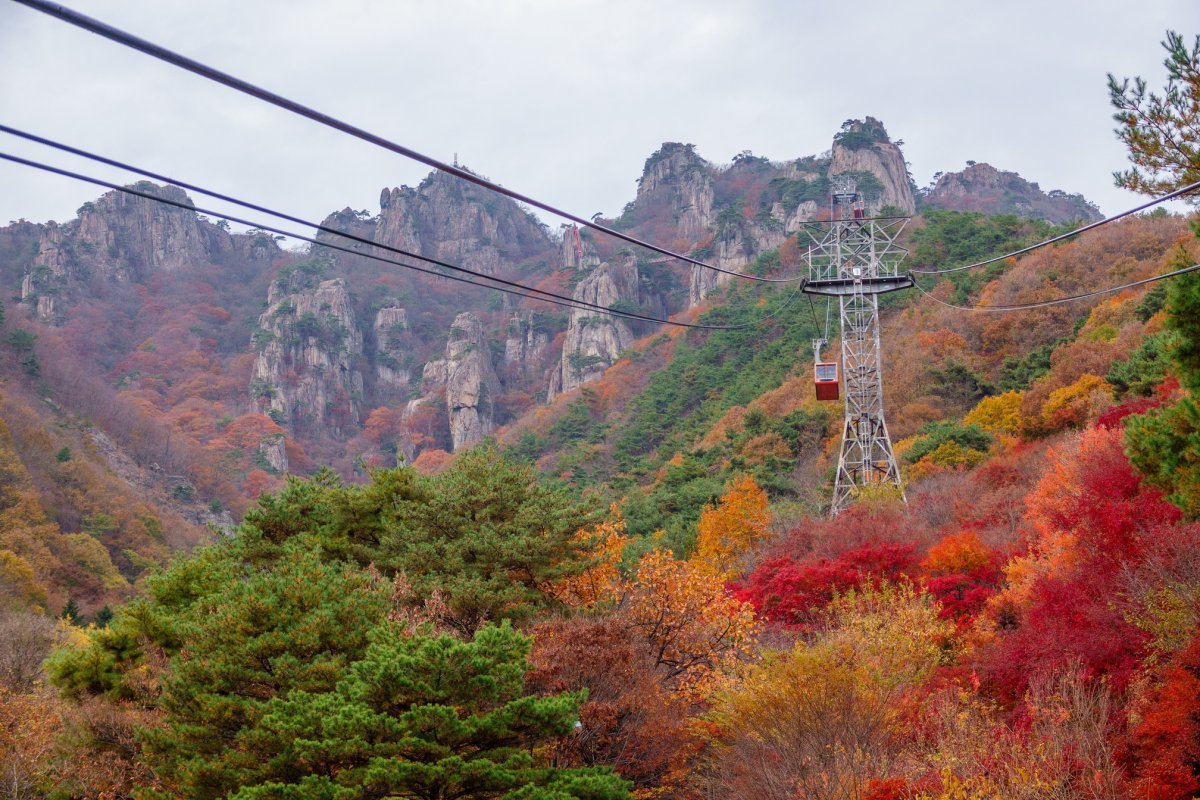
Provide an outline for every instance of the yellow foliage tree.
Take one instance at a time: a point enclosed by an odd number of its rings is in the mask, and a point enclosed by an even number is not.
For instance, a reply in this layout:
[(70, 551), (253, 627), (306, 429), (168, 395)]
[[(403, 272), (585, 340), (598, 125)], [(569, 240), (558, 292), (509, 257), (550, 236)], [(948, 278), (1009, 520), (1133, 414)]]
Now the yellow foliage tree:
[(43, 587), (37, 582), (33, 569), (25, 559), (10, 550), (0, 549), (0, 611), (9, 610), (22, 610), (41, 611), (45, 609), (47, 601), (46, 593)]
[(961, 469), (971, 469), (986, 460), (987, 456), (986, 452), (964, 447), (955, 441), (951, 440), (943, 443), (922, 458), (908, 470), (909, 479), (915, 481), (936, 473)]
[(1042, 424), (1046, 430), (1053, 432), (1069, 427), (1081, 427), (1100, 410), (1112, 402), (1112, 387), (1100, 376), (1085, 374), (1072, 384), (1052, 391), (1041, 409)]
[(771, 519), (767, 495), (750, 476), (744, 475), (734, 479), (718, 504), (704, 509), (699, 522), (697, 548), (693, 561), (698, 569), (723, 578), (729, 578), (736, 574), (744, 556), (768, 536)]
[[(709, 720), (713, 737), (714, 778), (723, 797), (740, 800), (765, 797), (862, 797), (868, 780), (880, 776), (905, 739), (896, 735), (902, 706), (898, 701), (905, 690), (926, 681), (943, 659), (950, 626), (938, 617), (938, 608), (931, 598), (910, 584), (883, 583), (841, 596), (829, 606), (829, 629), (812, 641), (801, 641), (789, 652), (777, 652), (746, 668), (737, 680), (718, 694)], [(765, 786), (779, 787), (778, 794), (763, 794)]]
[(989, 433), (1013, 436), (1017, 434), (1021, 427), (1020, 407), (1025, 393), (1018, 391), (1011, 391), (998, 395), (983, 398), (963, 420), (965, 425), (976, 425)]
[(66, 539), (70, 544), (71, 554), (75, 562), (100, 579), (104, 588), (127, 588), (129, 584), (114, 565), (108, 552), (100, 542), (86, 533), (66, 534)]

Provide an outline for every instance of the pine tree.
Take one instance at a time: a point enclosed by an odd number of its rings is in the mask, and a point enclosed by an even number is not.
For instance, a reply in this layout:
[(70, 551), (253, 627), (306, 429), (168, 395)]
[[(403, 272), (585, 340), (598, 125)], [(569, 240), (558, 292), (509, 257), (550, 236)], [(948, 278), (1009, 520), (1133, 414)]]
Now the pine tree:
[(469, 643), (447, 635), (407, 635), (399, 625), (387, 624), (375, 629), (363, 658), (351, 667), (332, 693), (298, 691), (269, 703), (256, 729), (244, 738), (262, 755), (261, 766), (248, 784), (233, 796), (239, 800), (264, 800), (268, 798), (356, 798), (381, 797), (440, 798), (615, 799), (628, 797), (625, 783), (606, 769), (553, 769), (538, 763), (535, 747), (572, 731), (584, 693), (567, 693), (548, 697), (526, 696), (523, 686), (531, 640), (506, 624), (482, 628)]
[(163, 727), (144, 732), (147, 758), (159, 777), (180, 796), (198, 799), (227, 797), (260, 772), (263, 753), (247, 737), (255, 730), (270, 700), (298, 691), (328, 693), (337, 685), (349, 663), (360, 658), (367, 645), (367, 631), (386, 614), (387, 592), (365, 572), (339, 563), (323, 563), (315, 553), (297, 545), (286, 548), (272, 570), (247, 569), (216, 592), (194, 603), (176, 623), (177, 634), (187, 645), (171, 660), (159, 704), (165, 715)]
[[(1118, 185), (1146, 194), (1163, 193), (1200, 180), (1200, 35), (1189, 50), (1182, 36), (1169, 30), (1163, 45), (1169, 55), (1164, 62), (1169, 78), (1162, 94), (1147, 93), (1144, 79), (1118, 81), (1109, 74), (1109, 86), (1118, 124), (1117, 135), (1127, 145), (1133, 169), (1115, 175)], [(1191, 517), (1200, 517), (1200, 468), (1194, 455), (1200, 451), (1200, 408), (1194, 396), (1200, 389), (1200, 277), (1192, 273), (1174, 279), (1168, 289), (1168, 325), (1175, 333), (1172, 357), (1180, 384), (1194, 393), (1171, 406), (1126, 418), (1126, 448), (1130, 460), (1151, 485), (1170, 493), (1170, 499)], [(1194, 261), (1182, 247), (1170, 266), (1176, 269), (1188, 266)], [(1200, 227), (1192, 226), (1199, 236)]]
[(69, 597), (60, 614), (60, 619), (68, 620), (74, 623), (78, 623), (81, 619), (81, 611), (79, 605), (73, 597)]
[(1111, 101), (1117, 110), (1113, 118), (1119, 125), (1115, 132), (1128, 147), (1130, 160), (1134, 165), (1130, 170), (1114, 174), (1118, 185), (1143, 194), (1159, 195), (1200, 180), (1200, 140), (1196, 137), (1200, 120), (1200, 35), (1190, 49), (1180, 34), (1168, 30), (1163, 46), (1169, 55), (1164, 62), (1168, 75), (1168, 81), (1161, 95), (1147, 91), (1146, 81), (1139, 77), (1131, 85), (1128, 78), (1118, 82), (1112, 74), (1108, 76)]
[(95, 620), (96, 627), (103, 629), (113, 620), (114, 613), (109, 605), (105, 605), (96, 613)]
[[(1171, 405), (1128, 417), (1126, 421), (1126, 450), (1131, 462), (1150, 484), (1170, 494), (1170, 499), (1190, 517), (1200, 517), (1200, 466), (1195, 459), (1200, 450), (1200, 410), (1195, 393), (1200, 391), (1200, 275), (1191, 273), (1172, 280), (1168, 288), (1168, 328), (1174, 333), (1171, 355), (1179, 383), (1193, 393)], [(1171, 264), (1176, 269), (1190, 259), (1182, 250)]]
[(405, 574), (414, 588), (414, 601), (422, 601), (438, 590), (445, 596), (450, 616), (444, 621), (468, 637), (488, 621), (528, 619), (536, 609), (549, 601), (542, 588), (567, 576), (581, 572), (588, 562), (588, 542), (575, 534), (598, 520), (595, 513), (571, 499), (565, 490), (541, 484), (533, 468), (502, 457), (492, 448), (483, 446), (459, 456), (452, 467), (440, 476), (423, 479), (424, 496), (418, 501), (401, 502), (396, 513), (396, 526), (379, 564)]

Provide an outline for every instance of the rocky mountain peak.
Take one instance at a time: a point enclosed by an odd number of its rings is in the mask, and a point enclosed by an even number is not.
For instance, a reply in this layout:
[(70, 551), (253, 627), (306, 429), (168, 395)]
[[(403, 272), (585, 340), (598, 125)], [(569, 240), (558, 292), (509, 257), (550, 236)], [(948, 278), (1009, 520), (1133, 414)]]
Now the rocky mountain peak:
[(434, 171), (415, 188), (406, 186), (383, 190), (380, 199), (381, 209), (375, 231), (375, 241), (394, 247), (417, 251), (424, 255), (489, 274), (493, 274), (545, 253), (554, 246), (546, 230), (534, 216), (509, 199), (453, 176)]
[(1079, 220), (1090, 222), (1103, 218), (1098, 208), (1080, 194), (1069, 194), (1060, 190), (1043, 192), (1037, 183), (1027, 181), (1015, 172), (1000, 170), (986, 163), (969, 162), (961, 172), (939, 173), (922, 197), (923, 207), (962, 211), (974, 211), (989, 214), (1010, 213), (1044, 220), (1057, 224)]
[(668, 208), (677, 221), (678, 235), (690, 242), (700, 241), (713, 221), (714, 191), (714, 179), (712, 166), (695, 152), (694, 145), (668, 142), (648, 158), (638, 182), (637, 195), (633, 204), (634, 208), (655, 206)]
[(695, 145), (675, 142), (664, 142), (661, 147), (649, 156), (644, 164), (642, 176), (638, 180), (638, 197), (655, 192), (662, 186), (672, 186), (686, 176), (699, 171), (707, 170), (711, 165), (696, 153)]
[(869, 213), (875, 213), (885, 206), (892, 206), (908, 214), (916, 213), (916, 204), (912, 184), (904, 158), (899, 146), (891, 141), (884, 126), (879, 120), (869, 116), (864, 120), (847, 120), (834, 138), (828, 173), (829, 177), (850, 172), (858, 181), (858, 190), (865, 200)]
[[(66, 306), (77, 298), (82, 282), (96, 277), (120, 281), (146, 282), (156, 273), (175, 273), (195, 265), (219, 262), (233, 255), (249, 261), (268, 261), (281, 252), (272, 237), (258, 233), (231, 235), (225, 226), (212, 223), (190, 210), (113, 190), (81, 206), (76, 219), (61, 225), (52, 222), (42, 227), (33, 259), (21, 282), (21, 300), (34, 307), (42, 321), (60, 322)], [(138, 191), (191, 207), (193, 203), (182, 188), (143, 181), (133, 185)]]

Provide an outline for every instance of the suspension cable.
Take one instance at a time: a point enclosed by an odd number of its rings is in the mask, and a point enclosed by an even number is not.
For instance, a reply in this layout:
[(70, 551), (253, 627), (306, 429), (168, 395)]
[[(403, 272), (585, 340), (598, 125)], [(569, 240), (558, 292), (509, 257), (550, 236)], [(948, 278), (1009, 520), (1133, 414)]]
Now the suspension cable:
[(185, 70), (313, 121), (505, 196), (626, 242), (696, 266), (743, 279), (766, 283), (789, 283), (805, 279), (799, 274), (784, 278), (769, 278), (729, 270), (653, 244), (561, 209), (500, 185), (461, 167), (444, 162), (275, 93), (59, 4), (42, 0), (14, 0), (21, 4)]
[[(733, 325), (713, 325), (683, 322), (614, 309), (548, 292), (504, 279), (450, 265), (446, 266), (501, 285), (489, 285), (456, 275), (439, 272), (370, 253), (329, 243), (318, 239), (214, 210), (162, 197), (130, 187), (120, 185), (42, 163), (0, 152), (0, 159), (189, 211), (203, 214), (330, 249), (402, 267), (413, 271), (534, 300), (540, 300), (569, 308), (593, 311), (611, 316), (680, 327), (705, 330), (732, 330), (753, 327), (783, 312), (800, 292), (798, 286), (790, 299), (773, 312), (755, 321)], [(405, 253), (415, 258), (440, 265), (445, 264), (416, 254)]]
[(1200, 263), (1170, 272), (1133, 282), (1081, 294), (1045, 301), (1021, 304), (982, 306), (960, 306), (940, 299), (914, 281), (913, 285), (926, 297), (946, 307), (962, 311), (977, 311), (1006, 312), (1027, 310), (1082, 300), (1113, 293), (1190, 273), (1200, 269)]
[[(0, 131), (110, 166), (152, 179), (175, 185), (188, 190), (314, 229), (321, 233), (333, 234), (365, 245), (375, 247), (403, 256), (413, 258), (438, 267), (478, 277), (528, 292), (568, 302), (580, 307), (587, 307), (604, 312), (613, 311), (608, 307), (489, 275), (414, 252), (382, 243), (351, 233), (342, 231), (212, 190), (162, 174), (151, 171), (8, 126), (0, 124)], [(663, 323), (668, 321), (654, 317), (647, 320)]]
[(1200, 180), (1167, 194), (1115, 215), (1083, 226), (1071, 231), (1002, 255), (969, 264), (949, 268), (935, 269), (912, 268), (909, 272), (921, 274), (934, 275), (951, 273), (975, 268), (1022, 255), (1080, 234), (1132, 215), (1167, 201), (1192, 192), (1200, 188)]
[[(366, 245), (425, 262), (444, 269), (471, 275), (542, 296), (530, 299), (555, 299), (569, 303), (571, 307), (586, 307), (600, 312), (664, 324), (683, 325), (670, 320), (644, 315), (630, 316), (630, 312), (615, 311), (608, 307), (493, 276), (400, 248), (376, 242), (370, 239), (336, 229), (174, 178), (8, 126), (0, 123), (0, 131), (100, 163), (170, 184), (314, 229), (321, 233), (333, 234)], [(784, 309), (781, 308), (751, 323), (742, 323), (743, 328), (758, 324), (771, 318)], [(733, 329), (740, 326), (724, 326), (720, 329)]]

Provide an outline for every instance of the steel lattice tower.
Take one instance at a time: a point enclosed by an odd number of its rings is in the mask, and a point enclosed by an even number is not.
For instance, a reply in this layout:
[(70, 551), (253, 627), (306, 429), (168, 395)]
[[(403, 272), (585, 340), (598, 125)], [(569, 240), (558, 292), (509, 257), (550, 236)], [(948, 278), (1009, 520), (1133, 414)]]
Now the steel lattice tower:
[(911, 276), (899, 272), (899, 264), (906, 252), (894, 243), (908, 218), (867, 219), (853, 179), (839, 175), (833, 179), (833, 220), (825, 233), (809, 250), (809, 279), (804, 288), (805, 293), (837, 297), (840, 307), (841, 337), (841, 378), (844, 389), (845, 411), (842, 441), (830, 514), (835, 515), (852, 503), (861, 488), (893, 483), (904, 497), (900, 476), (885, 423), (878, 304), (878, 294), (912, 286)]

